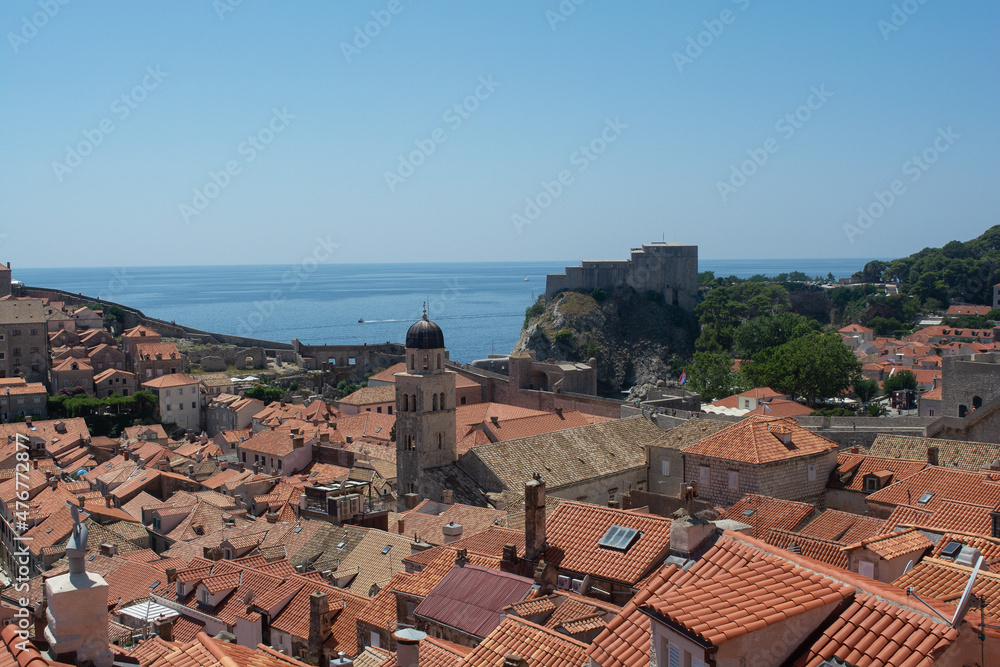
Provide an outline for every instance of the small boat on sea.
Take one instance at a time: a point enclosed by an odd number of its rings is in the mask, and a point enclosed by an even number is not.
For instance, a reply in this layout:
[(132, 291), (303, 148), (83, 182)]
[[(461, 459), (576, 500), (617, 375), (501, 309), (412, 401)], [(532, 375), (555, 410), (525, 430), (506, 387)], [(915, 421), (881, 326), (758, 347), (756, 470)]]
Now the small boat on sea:
[(524, 278), (524, 282), (528, 282), (529, 280), (528, 276), (526, 275)]
[(359, 318), (358, 321), (358, 323), (363, 323), (366, 321), (362, 318)]

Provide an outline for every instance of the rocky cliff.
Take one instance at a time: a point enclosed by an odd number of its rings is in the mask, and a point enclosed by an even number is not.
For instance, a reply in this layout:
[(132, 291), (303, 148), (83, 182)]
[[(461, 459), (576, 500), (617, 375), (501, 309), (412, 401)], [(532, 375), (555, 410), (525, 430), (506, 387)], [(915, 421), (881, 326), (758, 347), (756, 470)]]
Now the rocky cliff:
[(529, 310), (523, 330), (513, 351), (534, 350), (539, 360), (550, 359), (585, 362), (592, 357), (597, 359), (599, 392), (616, 393), (634, 386), (669, 379), (671, 358), (678, 356), (691, 356), (698, 329), (697, 320), (693, 314), (678, 307), (665, 305), (655, 294), (641, 295), (628, 287), (606, 293), (598, 289), (591, 293), (565, 292), (556, 295), (543, 305), (541, 301)]

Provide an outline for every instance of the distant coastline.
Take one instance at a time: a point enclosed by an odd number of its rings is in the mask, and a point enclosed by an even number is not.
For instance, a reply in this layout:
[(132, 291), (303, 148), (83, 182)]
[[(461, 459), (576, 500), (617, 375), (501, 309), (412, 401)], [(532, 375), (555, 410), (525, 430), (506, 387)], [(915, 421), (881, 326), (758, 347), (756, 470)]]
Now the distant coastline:
[[(429, 317), (442, 324), (452, 359), (465, 363), (494, 353), (508, 354), (520, 335), (525, 310), (545, 288), (545, 277), (579, 261), (422, 264), (357, 264), (190, 267), (138, 267), (19, 269), (14, 260), (12, 277), (34, 287), (61, 289), (130, 306), (151, 317), (204, 331), (288, 343), (294, 337), (308, 344), (338, 343), (351, 344), (402, 341), (408, 326), (421, 316), (423, 302), (427, 300)], [(760, 272), (771, 275), (798, 270), (809, 275), (847, 277), (864, 266), (867, 259), (749, 259), (745, 260), (700, 260), (699, 271), (713, 270), (719, 276), (749, 277)]]

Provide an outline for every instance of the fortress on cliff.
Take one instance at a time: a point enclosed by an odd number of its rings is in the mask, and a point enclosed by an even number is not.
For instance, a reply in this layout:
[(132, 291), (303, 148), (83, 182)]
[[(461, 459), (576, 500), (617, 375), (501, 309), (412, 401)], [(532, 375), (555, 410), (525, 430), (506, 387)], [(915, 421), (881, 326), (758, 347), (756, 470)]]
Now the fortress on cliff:
[(624, 287), (631, 287), (640, 293), (652, 292), (662, 294), (666, 303), (690, 310), (696, 305), (698, 293), (698, 246), (672, 242), (644, 243), (641, 248), (631, 249), (631, 258), (624, 260), (583, 260), (580, 266), (567, 267), (564, 274), (548, 274), (546, 282), (546, 300), (563, 290), (591, 290), (597, 288), (608, 290)]

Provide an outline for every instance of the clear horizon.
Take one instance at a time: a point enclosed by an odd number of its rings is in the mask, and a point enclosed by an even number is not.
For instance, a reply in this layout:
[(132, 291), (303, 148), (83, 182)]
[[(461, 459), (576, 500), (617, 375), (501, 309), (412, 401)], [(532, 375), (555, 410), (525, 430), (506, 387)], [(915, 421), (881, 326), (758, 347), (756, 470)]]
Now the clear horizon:
[(884, 0), (827, 4), (715, 0), (709, 3), (606, 3), (559, 0), (526, 5), (380, 0), (352, 3), (217, 0), (200, 3), (12, 0), (0, 4), (0, 83), (0, 259), (23, 267), (180, 266), (291, 264), (306, 258), (324, 238), (329, 262), (365, 264), (454, 261), (457, 257), (547, 262), (546, 256), (625, 258), (630, 248), (657, 238), (695, 244), (719, 259), (898, 256), (975, 237), (997, 222), (1000, 198), (994, 175), (1000, 96), (992, 66), (1000, 59), (1000, 4)]

